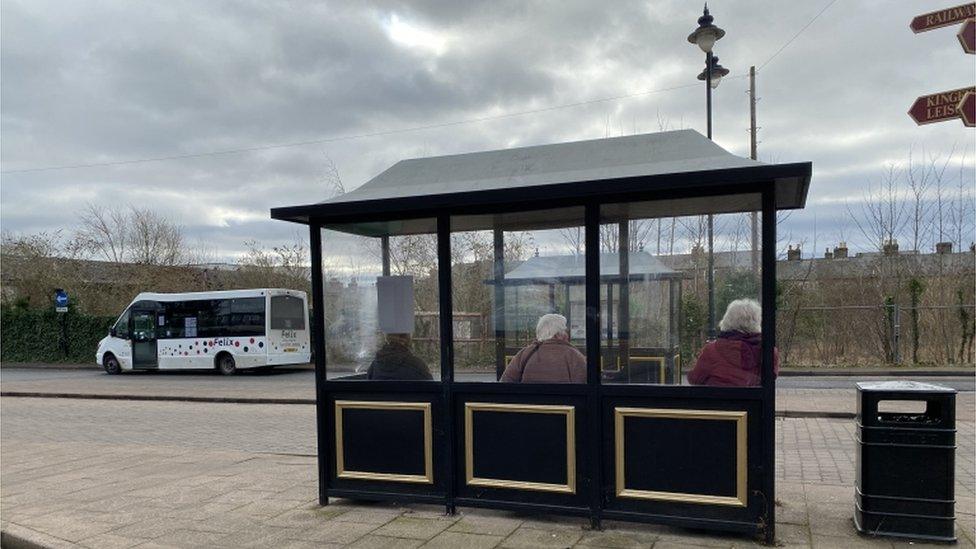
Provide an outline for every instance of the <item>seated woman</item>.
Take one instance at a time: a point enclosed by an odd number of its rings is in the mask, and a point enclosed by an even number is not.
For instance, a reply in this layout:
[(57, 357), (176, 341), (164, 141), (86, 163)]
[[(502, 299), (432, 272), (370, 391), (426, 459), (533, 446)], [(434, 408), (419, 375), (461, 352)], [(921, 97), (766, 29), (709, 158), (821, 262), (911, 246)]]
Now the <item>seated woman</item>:
[[(719, 386), (756, 386), (760, 384), (762, 355), (761, 336), (761, 308), (754, 299), (739, 299), (730, 303), (719, 325), (721, 332), (716, 340), (711, 341), (703, 348), (695, 366), (688, 374), (688, 380), (691, 384)], [(774, 378), (778, 375), (779, 365), (778, 353), (774, 348), (774, 363), (773, 370)]]
[(539, 319), (536, 329), (537, 340), (519, 351), (507, 366), (501, 378), (501, 382), (548, 383), (586, 383), (586, 360), (583, 354), (570, 344), (566, 318), (558, 314), (546, 314)]
[(377, 352), (376, 356), (367, 370), (367, 379), (374, 380), (433, 380), (432, 376), (426, 364), (410, 350), (411, 335), (391, 333), (386, 335), (386, 342)]

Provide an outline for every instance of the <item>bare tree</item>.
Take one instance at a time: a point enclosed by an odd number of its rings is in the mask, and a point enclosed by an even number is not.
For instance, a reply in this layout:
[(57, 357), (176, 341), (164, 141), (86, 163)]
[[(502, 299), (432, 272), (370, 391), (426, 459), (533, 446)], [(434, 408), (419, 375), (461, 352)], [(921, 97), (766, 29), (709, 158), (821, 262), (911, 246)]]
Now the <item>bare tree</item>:
[(299, 289), (310, 291), (309, 249), (302, 237), (296, 233), (294, 240), (290, 243), (266, 247), (253, 240), (245, 241), (246, 252), (238, 261), (239, 266), (234, 280), (237, 286), (244, 288), (266, 287)]
[(325, 160), (325, 169), (324, 182), (326, 187), (330, 193), (330, 197), (338, 196), (345, 194), (346, 191), (338, 169), (332, 158), (326, 155)]
[(968, 178), (971, 177), (972, 172), (971, 168), (967, 170), (967, 156), (964, 151), (960, 166), (955, 195), (952, 200), (949, 223), (951, 227), (951, 237), (960, 251), (968, 244), (965, 237), (972, 236), (973, 217), (976, 212), (976, 197), (973, 193), (972, 186)]
[(848, 213), (855, 226), (871, 246), (881, 251), (886, 243), (895, 242), (907, 222), (904, 202), (899, 197), (898, 187), (902, 177), (901, 170), (895, 165), (889, 164), (886, 168), (877, 187), (869, 184), (860, 207), (856, 211), (849, 203), (847, 207)]
[[(628, 232), (628, 251), (633, 252), (644, 250), (647, 245), (655, 226), (655, 221), (651, 219), (638, 219), (627, 222)], [(620, 237), (619, 224), (615, 223), (608, 223), (600, 225), (600, 239), (601, 251), (612, 253), (618, 252), (620, 248)]]
[(96, 258), (117, 264), (126, 263), (161, 266), (173, 266), (186, 264), (189, 256), (185, 246), (182, 226), (154, 211), (147, 208), (98, 207), (89, 203), (79, 216), (81, 225), (74, 238), (79, 249), (85, 250)]
[(106, 261), (117, 263), (121, 263), (127, 260), (128, 224), (128, 213), (123, 209), (115, 206), (99, 207), (90, 202), (79, 216), (81, 226), (76, 235), (77, 242), (97, 257)]
[(151, 210), (131, 207), (128, 218), (127, 237), (130, 262), (144, 265), (165, 266), (174, 266), (186, 263), (185, 259), (183, 231), (182, 227), (159, 214)]
[(573, 227), (560, 229), (560, 235), (565, 242), (572, 251), (573, 255), (579, 256), (584, 254), (585, 244), (585, 231), (583, 227), (577, 227)]
[(42, 307), (51, 305), (55, 288), (64, 287), (74, 281), (75, 275), (69, 265), (56, 259), (72, 256), (72, 245), (63, 238), (61, 231), (30, 234), (16, 234), (5, 231), (0, 238), (0, 253), (3, 257), (2, 279), (4, 290), (2, 294), (5, 302), (11, 300), (26, 307)]

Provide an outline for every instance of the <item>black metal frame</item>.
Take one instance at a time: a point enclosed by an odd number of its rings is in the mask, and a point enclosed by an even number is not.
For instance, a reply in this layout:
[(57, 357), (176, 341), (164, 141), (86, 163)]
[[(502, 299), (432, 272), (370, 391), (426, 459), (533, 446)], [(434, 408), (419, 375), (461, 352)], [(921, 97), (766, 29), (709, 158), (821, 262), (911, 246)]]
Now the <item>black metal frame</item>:
[[(772, 543), (775, 533), (775, 382), (772, 371), (775, 340), (775, 262), (777, 178), (810, 179), (811, 164), (805, 163), (618, 180), (594, 186), (593, 182), (559, 185), (559, 191), (523, 188), (431, 197), (279, 208), (271, 211), (274, 218), (309, 223), (310, 235), (318, 433), (319, 501), (325, 506), (330, 496), (445, 504), (448, 514), (458, 505), (475, 506), (587, 516), (595, 528), (605, 519), (629, 520), (759, 534)], [(601, 384), (600, 376), (600, 285), (599, 242), (601, 204), (756, 193), (762, 199), (762, 387), (740, 388)], [(554, 208), (564, 206), (583, 206), (585, 214), (586, 329), (587, 383), (583, 385), (547, 384), (524, 385), (454, 382), (450, 244), (451, 216), (470, 214), (486, 214)], [(436, 217), (438, 239), (441, 382), (326, 380), (326, 369), (321, 231), (323, 224), (377, 221)], [(614, 495), (613, 407), (638, 405), (664, 409), (748, 411), (748, 503), (741, 509), (696, 503), (623, 501)], [(577, 491), (572, 495), (488, 488), (473, 491), (463, 480), (463, 406), (479, 402), (538, 404), (572, 404), (576, 409)], [(331, 431), (336, 419), (333, 403), (337, 399), (429, 402), (435, 411), (433, 457), (436, 481), (428, 486), (336, 478), (336, 442)], [(493, 457), (505, 459), (504, 449), (492, 449)], [(799, 185), (804, 196), (806, 184)]]

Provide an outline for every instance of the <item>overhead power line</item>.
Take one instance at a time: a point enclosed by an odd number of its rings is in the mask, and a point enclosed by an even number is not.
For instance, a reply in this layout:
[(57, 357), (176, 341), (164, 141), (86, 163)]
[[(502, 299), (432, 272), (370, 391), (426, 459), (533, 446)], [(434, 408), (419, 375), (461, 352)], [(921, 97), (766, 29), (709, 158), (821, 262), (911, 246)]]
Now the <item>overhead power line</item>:
[[(700, 87), (700, 83), (688, 84), (563, 104), (496, 115), (486, 116), (418, 126), (331, 137), (319, 139), (195, 153), (121, 160), (7, 170), (1, 170), (0, 174), (15, 174), (116, 166), (197, 158), (246, 153), (324, 144), (359, 139), (386, 136), (491, 121), (614, 101), (696, 87)], [(830, 0), (815, 16), (765, 61), (759, 67), (759, 71), (768, 64), (783, 51), (822, 15), (836, 0)], [(725, 80), (747, 77), (747, 73), (726, 76)]]
[(830, 0), (809, 22), (799, 29), (799, 31), (795, 34), (764, 62), (759, 66), (758, 70), (761, 70), (784, 50), (798, 37), (820, 17), (828, 8), (834, 4), (837, 0)]

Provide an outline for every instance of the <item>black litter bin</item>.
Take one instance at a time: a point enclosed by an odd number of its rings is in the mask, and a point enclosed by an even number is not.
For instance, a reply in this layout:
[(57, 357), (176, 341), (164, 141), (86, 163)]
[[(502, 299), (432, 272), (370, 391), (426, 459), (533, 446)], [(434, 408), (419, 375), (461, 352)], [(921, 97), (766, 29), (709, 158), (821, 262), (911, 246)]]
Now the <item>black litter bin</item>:
[(954, 518), (955, 390), (937, 385), (907, 381), (857, 383), (858, 390), (855, 523), (859, 531), (865, 534), (949, 542), (955, 541)]

